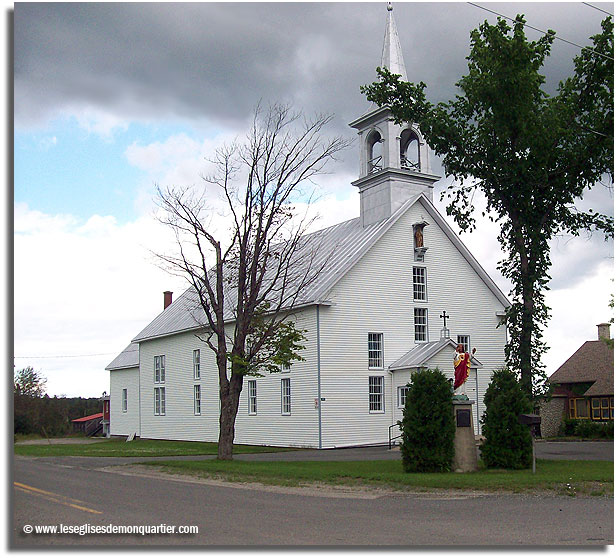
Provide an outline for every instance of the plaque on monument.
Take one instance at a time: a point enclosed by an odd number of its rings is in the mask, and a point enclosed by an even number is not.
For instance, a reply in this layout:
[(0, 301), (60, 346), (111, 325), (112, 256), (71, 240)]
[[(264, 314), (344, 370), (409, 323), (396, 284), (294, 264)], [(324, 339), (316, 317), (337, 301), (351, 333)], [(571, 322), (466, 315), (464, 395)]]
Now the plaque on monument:
[(471, 417), (470, 413), (471, 413), (470, 409), (456, 409), (456, 423), (457, 427), (470, 427), (471, 423)]

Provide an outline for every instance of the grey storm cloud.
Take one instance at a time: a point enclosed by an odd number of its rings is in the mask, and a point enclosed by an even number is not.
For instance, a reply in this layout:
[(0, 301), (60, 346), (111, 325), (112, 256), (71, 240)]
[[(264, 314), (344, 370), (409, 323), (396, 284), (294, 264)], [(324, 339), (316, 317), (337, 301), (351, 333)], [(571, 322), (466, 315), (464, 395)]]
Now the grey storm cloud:
[[(17, 125), (33, 125), (68, 108), (88, 106), (102, 109), (124, 118), (183, 118), (235, 125), (245, 121), (258, 101), (291, 101), (307, 112), (334, 112), (338, 129), (348, 134), (346, 124), (367, 108), (358, 86), (375, 80), (375, 67), (379, 64), (386, 16), (385, 3), (163, 3), (17, 3), (15, 10), (15, 119)], [(493, 21), (496, 17), (467, 3), (397, 3), (394, 10), (410, 80), (427, 82), (429, 95), (435, 100), (444, 100), (455, 92), (454, 84), (465, 71), (470, 31), (486, 19)], [(589, 36), (600, 30), (599, 23), (605, 15), (582, 4), (544, 3), (488, 4), (489, 8), (509, 16), (524, 12), (530, 24), (541, 29), (551, 28), (566, 39), (587, 45)], [(546, 71), (551, 88), (570, 71), (575, 47), (556, 43)], [(528, 36), (535, 39), (539, 34), (529, 29)]]
[[(52, 117), (93, 107), (124, 120), (159, 121), (181, 119), (197, 127), (209, 124), (238, 129), (243, 128), (258, 102), (288, 102), (307, 113), (334, 113), (334, 132), (352, 138), (354, 133), (347, 124), (370, 107), (358, 87), (374, 80), (380, 60), (386, 17), (386, 3), (16, 3), (14, 22), (14, 104), (16, 128), (42, 125)], [(456, 82), (466, 71), (470, 31), (487, 19), (493, 23), (497, 16), (467, 3), (428, 3), (400, 2), (393, 5), (409, 80), (426, 82), (428, 96), (437, 102), (454, 96)], [(580, 3), (488, 3), (485, 7), (510, 17), (522, 12), (534, 28), (555, 30), (560, 37), (579, 44), (589, 44), (589, 36), (599, 32), (604, 13)], [(556, 40), (544, 70), (547, 91), (555, 92), (558, 82), (572, 73), (572, 60), (580, 49)], [(336, 171), (355, 174), (357, 166), (356, 149), (349, 149)], [(528, 28), (527, 35), (536, 40), (541, 33)], [(611, 12), (613, 5), (598, 2), (596, 6)], [(433, 170), (443, 172), (437, 160)], [(611, 212), (611, 206), (595, 208)]]

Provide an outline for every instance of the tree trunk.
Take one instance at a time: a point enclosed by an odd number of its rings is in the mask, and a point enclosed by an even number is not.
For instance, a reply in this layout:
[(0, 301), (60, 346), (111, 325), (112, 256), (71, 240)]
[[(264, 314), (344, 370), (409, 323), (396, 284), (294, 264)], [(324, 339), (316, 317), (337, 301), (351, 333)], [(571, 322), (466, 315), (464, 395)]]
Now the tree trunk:
[(529, 269), (523, 269), (527, 266), (523, 266), (521, 274), (522, 290), (522, 309), (520, 329), (520, 342), (519, 346), (520, 370), (521, 376), (520, 381), (523, 391), (530, 397), (532, 397), (532, 380), (533, 376), (532, 361), (532, 347), (534, 327), (534, 303), (533, 296), (534, 292), (533, 283)]
[(231, 378), (227, 385), (227, 389), (221, 389), (220, 394), (221, 408), (219, 422), (218, 460), (232, 460), (233, 456), (233, 445), (235, 430), (235, 422), (239, 404), (239, 399), (242, 388), (243, 378), (237, 374), (232, 374)]
[(519, 349), (520, 353), (521, 386), (525, 393), (530, 397), (532, 396), (532, 347), (533, 317), (532, 308), (533, 304), (531, 292), (529, 300), (525, 295), (523, 302), (524, 307), (521, 319), (521, 336)]
[(534, 282), (532, 276), (534, 265), (530, 251), (525, 242), (525, 237), (522, 226), (511, 216), (516, 248), (520, 257), (520, 274), (519, 278), (522, 294), (522, 308), (519, 332), (520, 336), (518, 348), (519, 352), (520, 380), (521, 387), (528, 396), (532, 397), (532, 337), (534, 329), (534, 303), (533, 299), (534, 289)]

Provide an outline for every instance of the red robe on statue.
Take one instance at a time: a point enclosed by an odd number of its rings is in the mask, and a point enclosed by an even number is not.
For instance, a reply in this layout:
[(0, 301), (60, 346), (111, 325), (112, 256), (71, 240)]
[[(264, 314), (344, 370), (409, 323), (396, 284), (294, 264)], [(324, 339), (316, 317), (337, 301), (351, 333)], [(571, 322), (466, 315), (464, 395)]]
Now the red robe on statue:
[(466, 353), (457, 353), (454, 362), (455, 375), (454, 386), (454, 390), (461, 386), (465, 382), (469, 375), (471, 363), (469, 353), (465, 352)]

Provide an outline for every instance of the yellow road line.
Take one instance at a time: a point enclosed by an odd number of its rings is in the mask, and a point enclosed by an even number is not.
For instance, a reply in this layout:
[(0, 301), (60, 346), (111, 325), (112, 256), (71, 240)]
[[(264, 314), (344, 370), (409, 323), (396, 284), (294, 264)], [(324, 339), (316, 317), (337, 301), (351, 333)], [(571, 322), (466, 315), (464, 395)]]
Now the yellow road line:
[(29, 494), (40, 496), (48, 500), (90, 513), (97, 514), (102, 514), (103, 512), (73, 503), (71, 502), (80, 502), (80, 501), (34, 487), (20, 483), (14, 482), (15, 488)]

